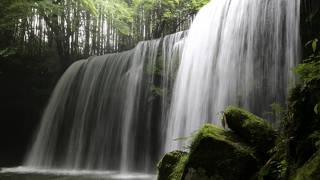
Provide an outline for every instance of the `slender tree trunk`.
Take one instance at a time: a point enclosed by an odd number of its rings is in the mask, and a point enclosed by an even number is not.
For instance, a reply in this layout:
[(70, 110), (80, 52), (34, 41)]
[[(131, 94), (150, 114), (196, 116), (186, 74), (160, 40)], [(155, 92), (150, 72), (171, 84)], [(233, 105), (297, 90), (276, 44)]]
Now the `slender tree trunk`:
[(86, 18), (85, 33), (85, 44), (84, 51), (84, 55), (88, 56), (90, 52), (90, 43), (89, 45), (90, 41), (90, 23), (91, 19), (90, 14), (89, 12), (86, 12)]

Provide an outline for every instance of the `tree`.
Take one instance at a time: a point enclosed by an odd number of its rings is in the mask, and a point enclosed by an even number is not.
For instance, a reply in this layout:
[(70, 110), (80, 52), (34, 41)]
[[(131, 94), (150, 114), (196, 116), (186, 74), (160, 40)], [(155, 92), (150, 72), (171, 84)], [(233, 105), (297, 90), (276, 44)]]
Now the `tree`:
[(5, 39), (0, 42), (7, 42), (0, 44), (2, 52), (7, 55), (12, 53), (14, 49), (22, 55), (35, 56), (41, 56), (53, 51), (59, 56), (58, 60), (62, 70), (75, 60), (81, 58), (87, 57), (94, 54), (102, 54), (123, 51), (131, 48), (139, 41), (162, 37), (164, 35), (184, 30), (188, 28), (195, 14), (209, 0), (13, 0), (3, 0), (0, 22), (1, 34)]

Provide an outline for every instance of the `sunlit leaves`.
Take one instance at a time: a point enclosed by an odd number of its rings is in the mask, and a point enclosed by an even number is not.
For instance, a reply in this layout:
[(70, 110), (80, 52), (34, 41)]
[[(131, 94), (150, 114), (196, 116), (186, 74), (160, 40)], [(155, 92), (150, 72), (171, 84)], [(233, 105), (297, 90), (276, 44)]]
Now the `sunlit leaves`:
[(310, 62), (301, 64), (296, 67), (295, 71), (299, 74), (300, 78), (303, 82), (309, 82), (315, 79), (320, 79), (320, 56), (317, 61)]
[(318, 39), (314, 39), (312, 42), (312, 49), (314, 53), (316, 52), (317, 48)]
[(195, 13), (202, 7), (206, 4), (207, 4), (209, 0), (165, 0), (160, 2), (163, 8), (163, 14), (166, 19), (177, 18), (183, 16), (190, 15)]
[(103, 13), (109, 20), (113, 22), (114, 28), (115, 28), (121, 33), (127, 36), (130, 32), (130, 25), (133, 21), (133, 11), (126, 2), (117, 0), (94, 0), (95, 5), (96, 3), (96, 8), (101, 8)]
[(91, 0), (80, 0), (81, 3), (84, 8), (88, 10), (94, 15), (96, 16), (98, 14), (97, 9), (93, 1)]
[(40, 0), (42, 1), (38, 1), (34, 3), (33, 3), (32, 7), (37, 9), (44, 13), (46, 13), (46, 15), (55, 14), (59, 14), (63, 13), (63, 9), (65, 8), (61, 5), (53, 3), (52, 0)]
[(27, 15), (31, 13), (30, 9), (32, 8), (32, 3), (31, 3), (28, 1), (14, 1), (8, 8), (8, 10), (18, 17), (22, 15), (26, 16)]
[(190, 21), (195, 13), (209, 0), (1, 0), (0, 7), (0, 29), (2, 33), (11, 35), (14, 42), (18, 46), (28, 51), (24, 46), (28, 46), (28, 44), (41, 44), (39, 50), (42, 50), (43, 44), (38, 42), (50, 43), (54, 40), (68, 52), (61, 54), (81, 54), (82, 52), (99, 53), (118, 51), (124, 49), (130, 48), (138, 41), (160, 37), (170, 33), (185, 30), (189, 25)]

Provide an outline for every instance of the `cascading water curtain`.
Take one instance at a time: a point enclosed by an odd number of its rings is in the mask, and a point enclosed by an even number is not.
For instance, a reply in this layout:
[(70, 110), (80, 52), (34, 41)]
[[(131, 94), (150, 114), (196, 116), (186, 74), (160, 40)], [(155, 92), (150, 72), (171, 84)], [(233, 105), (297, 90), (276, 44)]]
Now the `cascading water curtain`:
[[(87, 170), (113, 170), (126, 172), (130, 171), (149, 172), (154, 172), (157, 162), (160, 158), (163, 149), (161, 145), (165, 135), (161, 126), (161, 114), (167, 114), (169, 97), (168, 92), (156, 98), (153, 92), (156, 86), (166, 89), (172, 89), (172, 77), (178, 65), (178, 51), (174, 49), (184, 34), (180, 32), (161, 39), (141, 42), (132, 50), (125, 52), (95, 57), (75, 62), (63, 75), (56, 86), (42, 118), (40, 128), (24, 165), (31, 168)], [(162, 69), (160, 75), (158, 69)]]
[(293, 81), (291, 69), (296, 65), (299, 58), (299, 34), (300, 0), (213, 0), (207, 5), (201, 9), (192, 25), (185, 43), (182, 58), (175, 85), (167, 129), (166, 144), (166, 151), (183, 148), (185, 141), (176, 141), (175, 139), (189, 136), (203, 124), (207, 122), (221, 125), (217, 114), (229, 105), (236, 105), (247, 109), (259, 115), (263, 116), (265, 110), (269, 110), (272, 103), (284, 104), (289, 86)]

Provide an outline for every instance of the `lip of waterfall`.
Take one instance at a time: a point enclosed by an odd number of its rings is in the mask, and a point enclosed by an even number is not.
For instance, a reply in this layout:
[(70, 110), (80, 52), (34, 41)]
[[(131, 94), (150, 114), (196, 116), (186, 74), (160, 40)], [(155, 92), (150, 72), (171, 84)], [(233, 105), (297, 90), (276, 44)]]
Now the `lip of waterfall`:
[[(179, 32), (160, 39), (140, 42), (134, 49), (119, 53), (91, 57), (86, 60), (77, 61), (67, 69), (57, 84), (43, 115), (39, 129), (31, 149), (26, 158), (24, 166), (36, 170), (47, 169), (51, 170), (70, 169), (78, 173), (83, 169), (92, 172), (96, 170), (116, 170), (119, 176), (125, 177), (133, 172), (155, 172), (156, 164), (163, 152), (163, 137), (166, 133), (159, 129), (161, 123), (159, 115), (154, 113), (158, 107), (165, 114), (168, 109), (167, 103), (151, 99), (155, 96), (152, 93), (153, 85), (168, 89), (172, 87), (172, 80), (166, 79), (168, 83), (164, 84), (156, 73), (159, 64), (165, 62), (164, 73), (160, 77), (171, 76), (174, 72), (173, 66), (177, 67), (177, 63), (172, 62), (174, 57), (180, 56), (173, 53), (181, 53), (177, 44), (187, 33)], [(174, 61), (178, 61), (176, 57)]]
[(9, 173), (27, 175), (42, 175), (47, 176), (68, 177), (78, 177), (81, 179), (98, 179), (96, 178), (109, 180), (124, 179), (128, 179), (135, 180), (133, 179), (145, 180), (149, 180), (156, 179), (156, 175), (152, 174), (136, 173), (129, 173), (125, 174), (118, 171), (110, 171), (88, 170), (76, 170), (70, 169), (72, 170), (64, 169), (43, 169), (26, 167), (20, 166), (21, 167), (11, 168), (4, 168), (0, 169), (0, 175)]

